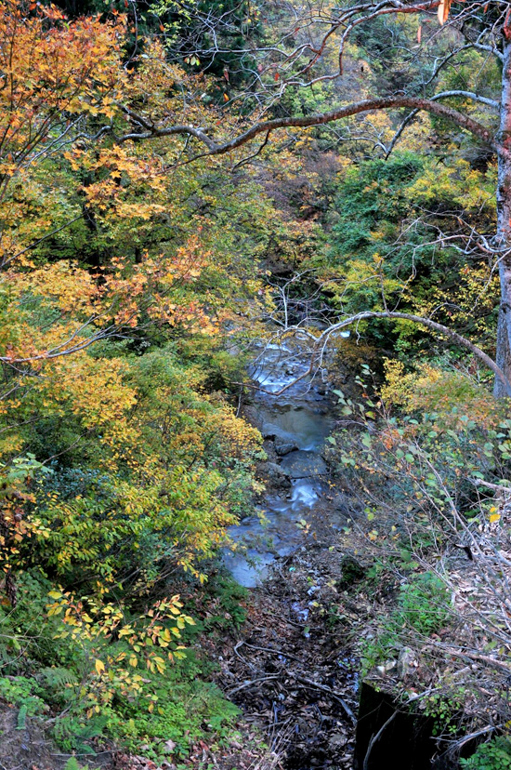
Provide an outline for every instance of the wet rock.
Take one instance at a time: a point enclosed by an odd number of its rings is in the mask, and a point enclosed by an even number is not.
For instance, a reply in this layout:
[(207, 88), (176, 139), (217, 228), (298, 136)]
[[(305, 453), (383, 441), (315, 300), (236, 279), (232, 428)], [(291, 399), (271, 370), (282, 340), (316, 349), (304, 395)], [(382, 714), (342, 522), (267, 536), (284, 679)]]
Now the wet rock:
[(265, 464), (267, 473), (271, 477), (284, 477), (289, 480), (290, 475), (285, 468), (284, 469), (280, 464), (268, 462)]
[(291, 479), (297, 479), (323, 475), (327, 473), (327, 466), (321, 455), (316, 452), (301, 450), (288, 453), (283, 459), (281, 466), (289, 475)]
[(286, 443), (294, 443), (294, 438), (292, 434), (284, 430), (274, 423), (269, 422), (265, 422), (260, 430), (263, 437), (263, 439), (273, 439), (277, 445), (277, 442)]
[(258, 429), (261, 430), (262, 424), (259, 414), (258, 409), (254, 406), (248, 405), (244, 405), (242, 412), (243, 416), (245, 420)]
[(267, 456), (267, 461), (276, 463), (278, 459), (277, 454), (275, 449), (275, 445), (273, 440), (264, 440), (262, 447)]
[(298, 448), (295, 442), (291, 441), (286, 441), (286, 439), (281, 437), (276, 437), (274, 442), (275, 450), (277, 455), (282, 457), (288, 454), (293, 451), (297, 450)]
[(286, 489), (290, 487), (291, 483), (289, 473), (282, 467), (279, 464), (271, 462), (265, 462), (259, 467), (259, 471), (264, 480), (271, 486), (276, 489)]

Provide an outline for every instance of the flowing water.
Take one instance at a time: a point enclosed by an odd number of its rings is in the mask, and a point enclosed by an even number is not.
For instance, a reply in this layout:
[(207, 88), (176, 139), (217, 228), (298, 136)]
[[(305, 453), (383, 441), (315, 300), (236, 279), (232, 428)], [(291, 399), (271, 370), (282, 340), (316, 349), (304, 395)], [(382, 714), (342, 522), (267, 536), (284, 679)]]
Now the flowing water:
[[(295, 382), (297, 378), (307, 370), (306, 356), (299, 346), (268, 345), (261, 352), (250, 371), (251, 378), (261, 386), (249, 411), (252, 422), (259, 428), (266, 439), (273, 440), (278, 454), (277, 463), (291, 481), (288, 488), (272, 490), (271, 485), (257, 514), (243, 519), (239, 525), (230, 528), (229, 534), (240, 550), (236, 552), (225, 551), (224, 562), (235, 579), (245, 587), (254, 587), (265, 577), (269, 566), (277, 556), (286, 556), (299, 547), (306, 518), (324, 493), (326, 466), (321, 455), (325, 440), (334, 425), (324, 385), (311, 383), (308, 378)], [(280, 395), (273, 395), (292, 382), (291, 387)]]

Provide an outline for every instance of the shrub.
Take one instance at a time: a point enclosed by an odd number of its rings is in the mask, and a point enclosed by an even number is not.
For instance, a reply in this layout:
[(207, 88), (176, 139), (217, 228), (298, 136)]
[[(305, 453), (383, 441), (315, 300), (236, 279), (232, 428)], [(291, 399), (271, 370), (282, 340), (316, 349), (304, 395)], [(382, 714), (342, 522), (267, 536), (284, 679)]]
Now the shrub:
[(511, 767), (511, 740), (507, 737), (498, 737), (486, 743), (480, 744), (473, 756), (468, 759), (460, 759), (460, 765), (465, 770), (505, 770)]
[(399, 608), (396, 612), (396, 624), (411, 628), (424, 635), (428, 635), (437, 630), (449, 620), (449, 611), (448, 607), (449, 595), (444, 583), (434, 574), (429, 571), (416, 577), (400, 589)]
[(449, 621), (450, 616), (449, 605), (449, 594), (443, 582), (430, 571), (413, 577), (410, 581), (400, 588), (396, 606), (388, 615), (384, 616), (376, 635), (365, 643), (362, 648), (363, 668), (367, 673), (376, 665), (387, 660), (397, 654), (399, 650), (408, 645), (418, 636), (429, 636)]

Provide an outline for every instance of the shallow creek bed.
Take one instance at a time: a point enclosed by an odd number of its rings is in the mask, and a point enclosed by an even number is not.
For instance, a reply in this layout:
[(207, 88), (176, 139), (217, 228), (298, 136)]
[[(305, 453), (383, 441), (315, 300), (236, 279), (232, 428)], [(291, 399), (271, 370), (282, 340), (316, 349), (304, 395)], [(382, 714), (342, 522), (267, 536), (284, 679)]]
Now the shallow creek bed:
[[(332, 404), (322, 382), (295, 381), (307, 366), (298, 348), (270, 345), (263, 350), (250, 374), (260, 386), (244, 416), (262, 431), (268, 459), (259, 469), (267, 489), (259, 505), (264, 521), (253, 515), (231, 531), (232, 538), (247, 549), (236, 556), (225, 555), (225, 565), (238, 582), (253, 589), (248, 618), (238, 638), (227, 640), (220, 650), (210, 651), (219, 661), (218, 685), (243, 710), (245, 721), (258, 725), (282, 767), (292, 770), (352, 767), (358, 693), (357, 662), (340, 642), (331, 611), (337, 592), (335, 585), (341, 578), (341, 554), (336, 550), (339, 528), (346, 520), (346, 510), (340, 512), (332, 503), (327, 467), (322, 456), (325, 441), (335, 422)], [(285, 392), (279, 395), (281, 388), (291, 385)]]
[(327, 561), (321, 555), (328, 543), (315, 540), (312, 528), (306, 543), (293, 555), (279, 559), (272, 568), (272, 573), (262, 586), (253, 590), (247, 619), (237, 639), (226, 639), (224, 644), (210, 652), (219, 662), (218, 684), (229, 697), (242, 708), (245, 720), (262, 730), (270, 747), (279, 759), (279, 766), (292, 770), (309, 770), (313, 768), (352, 768), (355, 733), (355, 719), (358, 703), (358, 662), (339, 641), (339, 633), (329, 611), (338, 597), (333, 584), (332, 564), (340, 563), (341, 555), (331, 550)]

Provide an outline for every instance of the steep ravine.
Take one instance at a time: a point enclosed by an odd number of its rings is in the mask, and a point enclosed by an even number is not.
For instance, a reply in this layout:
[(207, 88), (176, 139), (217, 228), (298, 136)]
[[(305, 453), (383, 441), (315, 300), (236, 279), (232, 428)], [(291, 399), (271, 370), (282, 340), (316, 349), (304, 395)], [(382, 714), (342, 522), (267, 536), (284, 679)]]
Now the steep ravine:
[(250, 516), (230, 531), (241, 550), (224, 556), (224, 563), (238, 582), (251, 589), (248, 617), (237, 639), (228, 639), (217, 654), (221, 670), (218, 684), (242, 710), (245, 719), (263, 732), (281, 770), (379, 770), (387, 765), (395, 770), (453, 770), (458, 764), (444, 756), (435, 759), (434, 722), (420, 713), (406, 713), (391, 696), (367, 681), (361, 688), (360, 663), (353, 651), (359, 635), (370, 633), (370, 622), (379, 600), (377, 587), (364, 579), (366, 570), (352, 544), (349, 525), (360, 514), (359, 503), (329, 475), (324, 446), (335, 425), (335, 404), (326, 382), (298, 378), (308, 367), (304, 352), (289, 344), (265, 346), (250, 373), (260, 387), (245, 410), (245, 417), (262, 432), (267, 458), (259, 470), (267, 486), (259, 505), (259, 515)]
[(234, 644), (227, 641), (220, 654), (220, 683), (226, 694), (242, 708), (246, 719), (261, 728), (284, 769), (352, 768), (358, 691), (358, 664), (345, 645), (341, 644), (332, 613), (342, 575), (342, 556), (337, 546), (339, 529), (345, 524), (350, 510), (332, 489), (322, 449), (335, 421), (327, 386), (321, 381), (300, 380), (279, 395), (272, 395), (296, 380), (306, 367), (304, 354), (298, 347), (269, 345), (262, 350), (250, 373), (261, 387), (245, 410), (245, 417), (261, 430), (268, 459), (259, 469), (267, 489), (260, 503), (260, 514), (246, 519), (230, 531), (232, 538), (247, 550), (233, 556), (225, 554), (225, 564), (237, 581), (252, 589), (249, 616)]

